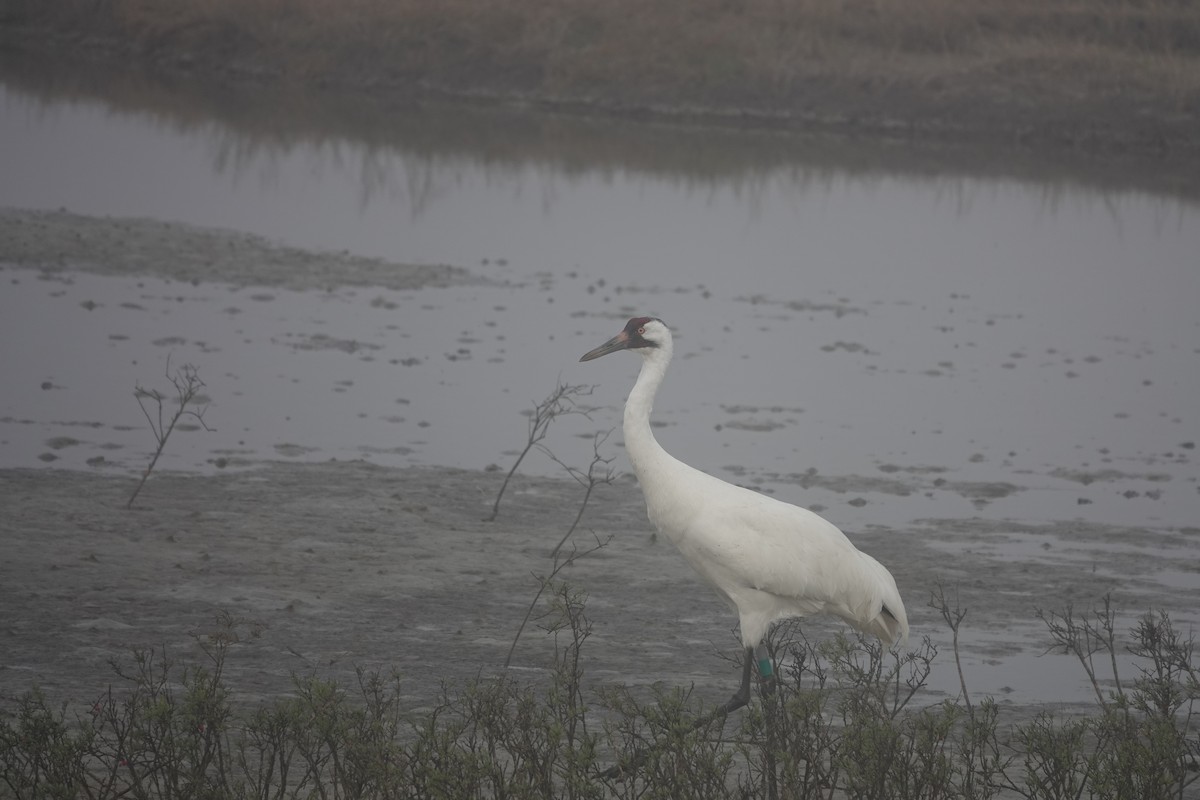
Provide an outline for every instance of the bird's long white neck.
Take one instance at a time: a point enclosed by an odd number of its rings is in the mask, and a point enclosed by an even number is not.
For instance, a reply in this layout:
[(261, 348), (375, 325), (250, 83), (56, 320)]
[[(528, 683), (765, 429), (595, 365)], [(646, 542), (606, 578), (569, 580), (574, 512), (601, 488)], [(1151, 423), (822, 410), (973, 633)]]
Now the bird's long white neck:
[(650, 422), (650, 417), (654, 400), (672, 356), (672, 343), (668, 340), (662, 345), (646, 353), (639, 375), (625, 405), (623, 424), (626, 450), (644, 490), (653, 490), (654, 478), (677, 463), (659, 444), (653, 434)]
[(659, 444), (652, 432), (650, 416), (656, 393), (663, 379), (672, 355), (671, 341), (667, 339), (663, 345), (642, 353), (644, 361), (637, 380), (626, 402), (623, 425), (626, 450), (635, 471), (646, 502), (648, 516), (657, 529), (679, 546), (696, 513), (704, 504), (704, 493), (712, 479), (668, 454)]

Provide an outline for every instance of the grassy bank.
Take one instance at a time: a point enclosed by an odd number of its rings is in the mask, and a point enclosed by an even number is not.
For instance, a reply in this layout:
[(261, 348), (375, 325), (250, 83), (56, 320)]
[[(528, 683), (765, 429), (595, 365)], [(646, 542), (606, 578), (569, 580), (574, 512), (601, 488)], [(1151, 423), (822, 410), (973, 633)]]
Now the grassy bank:
[(43, 35), (173, 68), (376, 91), (425, 91), (626, 112), (683, 113), (856, 132), (1041, 141), (1170, 151), (1200, 148), (1200, 7), (1182, 0), (740, 0), (613, 0), (600, 4), (574, 0), (47, 0), (12, 0), (4, 25), (31, 40)]

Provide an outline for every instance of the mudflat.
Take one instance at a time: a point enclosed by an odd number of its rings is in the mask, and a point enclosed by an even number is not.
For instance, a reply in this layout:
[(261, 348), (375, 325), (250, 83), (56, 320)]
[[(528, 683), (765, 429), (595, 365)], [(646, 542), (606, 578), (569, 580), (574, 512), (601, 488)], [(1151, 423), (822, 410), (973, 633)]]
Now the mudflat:
[[(134, 479), (60, 470), (0, 470), (1, 604), (5, 610), (0, 695), (12, 697), (38, 684), (51, 698), (88, 704), (114, 681), (109, 661), (129, 662), (132, 648), (154, 649), (187, 664), (204, 660), (194, 637), (212, 629), (220, 612), (261, 625), (262, 634), (235, 646), (225, 672), (240, 700), (251, 703), (290, 691), (292, 674), (351, 679), (356, 666), (397, 672), (414, 711), (431, 703), (441, 689), (499, 672), (539, 582), (554, 566), (548, 552), (571, 525), (584, 492), (573, 480), (515, 478), (504, 497), (496, 521), (486, 521), (503, 473), (436, 468), (387, 469), (359, 461), (315, 464), (267, 463), (246, 471), (213, 475), (154, 475), (132, 509), (124, 507)], [(1021, 526), (1009, 523), (946, 519), (904, 529), (850, 533), (857, 544), (893, 570), (908, 607), (915, 642), (927, 635), (944, 646), (949, 634), (926, 602), (935, 580), (942, 579), (969, 611), (962, 640), (969, 689), (998, 698), (1015, 709), (1089, 700), (1083, 674), (1067, 655), (1042, 655), (1047, 642), (1033, 611), (1051, 596), (1085, 607), (1110, 589), (1125, 619), (1153, 607), (1165, 607), (1186, 625), (1199, 600), (1189, 536), (1082, 525)], [(558, 575), (586, 593), (593, 632), (584, 650), (591, 684), (694, 685), (700, 698), (723, 701), (738, 677), (729, 657), (737, 650), (735, 618), (693, 574), (668, 542), (653, 535), (632, 478), (597, 487), (568, 548), (594, 549)], [(554, 642), (532, 624), (518, 642), (511, 668), (535, 676), (552, 664)], [(958, 689), (947, 647), (927, 693), (930, 703)], [(805, 630), (812, 637), (831, 636), (838, 623), (814, 619)], [(1164, 579), (1164, 564), (1176, 568), (1189, 586)]]

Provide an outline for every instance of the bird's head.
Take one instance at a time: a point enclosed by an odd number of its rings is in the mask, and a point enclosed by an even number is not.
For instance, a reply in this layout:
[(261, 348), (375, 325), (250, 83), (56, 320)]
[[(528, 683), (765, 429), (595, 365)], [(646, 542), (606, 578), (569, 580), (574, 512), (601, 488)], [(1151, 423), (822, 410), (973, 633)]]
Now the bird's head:
[(671, 333), (665, 324), (657, 318), (645, 317), (636, 317), (629, 320), (621, 332), (600, 346), (590, 351), (581, 357), (580, 361), (589, 361), (619, 350), (631, 350), (645, 356), (664, 348), (669, 349), (671, 344)]

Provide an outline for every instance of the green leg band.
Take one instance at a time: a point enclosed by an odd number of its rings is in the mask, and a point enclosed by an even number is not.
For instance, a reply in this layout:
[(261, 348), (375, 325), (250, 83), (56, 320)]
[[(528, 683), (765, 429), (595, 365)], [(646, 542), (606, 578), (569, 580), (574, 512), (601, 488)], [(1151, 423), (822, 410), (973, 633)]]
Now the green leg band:
[(769, 657), (763, 657), (758, 660), (758, 667), (761, 677), (768, 678), (772, 676), (773, 670)]

